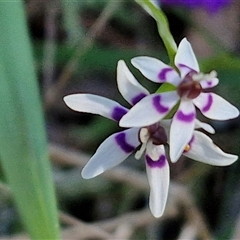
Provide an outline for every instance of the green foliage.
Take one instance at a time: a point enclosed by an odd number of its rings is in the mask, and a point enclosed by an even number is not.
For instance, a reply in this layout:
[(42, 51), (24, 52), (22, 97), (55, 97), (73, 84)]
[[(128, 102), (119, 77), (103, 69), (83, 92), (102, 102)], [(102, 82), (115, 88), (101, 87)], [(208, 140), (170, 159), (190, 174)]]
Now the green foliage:
[(1, 31), (0, 42), (0, 95), (1, 99), (0, 104), (1, 113), (0, 118), (0, 157), (6, 179), (12, 191), (15, 202), (24, 224), (28, 232), (32, 239), (59, 239), (59, 231), (57, 211), (48, 155), (44, 125), (36, 77), (34, 69), (32, 54), (26, 26), (26, 21), (24, 13), (24, 7), (22, 1), (9, 2), (5, 1), (0, 3), (0, 27)]
[(173, 85), (169, 83), (163, 83), (156, 92), (159, 93), (165, 92), (172, 91), (176, 90), (176, 86)]

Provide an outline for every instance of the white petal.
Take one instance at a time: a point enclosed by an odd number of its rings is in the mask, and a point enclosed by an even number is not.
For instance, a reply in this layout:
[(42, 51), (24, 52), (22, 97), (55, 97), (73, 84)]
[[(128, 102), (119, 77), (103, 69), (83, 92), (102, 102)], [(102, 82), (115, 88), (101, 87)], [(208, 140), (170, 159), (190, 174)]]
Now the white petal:
[(138, 134), (139, 128), (132, 128), (130, 129), (116, 133), (108, 137), (99, 147), (96, 152), (88, 162), (82, 171), (82, 177), (86, 179), (92, 178), (100, 174), (109, 169), (114, 167), (119, 164), (127, 158), (135, 149), (140, 143), (138, 139)]
[(164, 152), (165, 154), (164, 149), (165, 148), (161, 145), (155, 145), (150, 139), (147, 143), (146, 148), (146, 153), (151, 159), (151, 160), (156, 161), (160, 158), (158, 157), (163, 154)]
[(217, 166), (226, 166), (231, 164), (235, 162), (238, 158), (238, 156), (230, 154), (228, 154), (222, 151), (219, 147), (215, 145), (209, 137), (201, 132), (197, 131), (194, 131), (193, 139), (192, 140), (190, 144), (190, 150), (186, 152), (182, 153), (186, 156), (192, 159), (205, 163)]
[(208, 132), (213, 134), (215, 133), (215, 129), (209, 124), (202, 122), (197, 119), (195, 119), (195, 129), (201, 128)]
[(148, 95), (149, 95), (149, 93), (147, 89), (146, 89), (140, 84), (138, 82), (129, 70), (124, 61), (122, 60), (121, 59), (118, 63), (117, 70), (117, 80), (118, 88), (123, 97), (132, 105), (134, 105), (144, 97)]
[(170, 149), (170, 158), (172, 162), (176, 162), (178, 160), (187, 144), (188, 144), (192, 137), (195, 124), (196, 114), (195, 108), (192, 102), (190, 101), (184, 101), (182, 100), (178, 109), (173, 118), (172, 123), (170, 129), (170, 137), (169, 141)]
[(226, 120), (230, 119), (235, 118), (239, 115), (239, 112), (237, 108), (221, 97), (220, 96), (213, 93), (201, 93), (197, 98), (193, 99), (195, 105), (199, 108), (202, 113), (202, 114), (211, 119), (218, 120)]
[(190, 43), (188, 42), (186, 38), (185, 38), (180, 42), (175, 58), (175, 63), (176, 67), (180, 70), (181, 74), (182, 79), (183, 78), (187, 75), (186, 74), (193, 70), (197, 72), (199, 72), (199, 66), (197, 60)]
[(199, 82), (202, 88), (205, 89), (211, 88), (215, 86), (219, 83), (219, 79), (217, 78), (212, 78), (214, 79), (206, 80), (202, 80)]
[(174, 91), (170, 91), (172, 92), (158, 93), (152, 94), (144, 98), (129, 110), (129, 112), (125, 115), (123, 117), (119, 122), (120, 126), (125, 127), (139, 127), (148, 126), (155, 123), (159, 121), (166, 116), (177, 102), (179, 98), (177, 93)]
[(170, 66), (155, 58), (144, 56), (140, 56), (142, 57), (136, 57), (131, 60), (132, 65), (141, 71), (140, 72), (145, 76), (145, 77), (154, 82), (160, 83), (167, 82), (173, 84), (177, 86), (180, 82), (181, 80), (179, 74)]
[(64, 97), (64, 100), (67, 106), (72, 109), (76, 111), (89, 113), (98, 114), (110, 119), (118, 121), (120, 120), (122, 116), (128, 112), (128, 109), (122, 106), (118, 103), (112, 100), (99, 96), (91, 94), (73, 94)]
[(152, 161), (147, 155), (146, 158), (146, 167), (147, 175), (150, 187), (150, 191), (149, 206), (152, 213), (156, 218), (161, 217), (165, 209), (166, 204), (168, 195), (169, 183), (169, 166), (165, 155), (164, 148), (163, 146), (157, 146), (161, 148), (160, 152), (159, 159), (158, 161)]

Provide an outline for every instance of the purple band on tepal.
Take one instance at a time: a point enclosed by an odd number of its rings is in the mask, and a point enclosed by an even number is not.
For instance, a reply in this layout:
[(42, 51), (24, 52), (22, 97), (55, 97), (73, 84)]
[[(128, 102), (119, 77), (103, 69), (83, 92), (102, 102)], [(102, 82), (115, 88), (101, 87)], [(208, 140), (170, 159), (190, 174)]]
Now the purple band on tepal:
[(202, 112), (206, 112), (210, 110), (211, 107), (213, 102), (213, 98), (211, 94), (208, 94), (207, 104), (202, 108)]
[(177, 114), (176, 116), (178, 120), (185, 122), (191, 122), (195, 119), (195, 115), (196, 116), (194, 112), (192, 113), (187, 114), (183, 113), (180, 109), (176, 114)]
[(197, 71), (188, 66), (184, 64), (180, 64), (182, 63), (178, 64), (177, 66), (181, 73), (181, 70), (185, 72), (185, 74), (192, 72), (193, 73), (199, 73)]
[(186, 68), (190, 70), (194, 70), (193, 69), (184, 64), (180, 64), (182, 63), (178, 64), (178, 68)]
[(158, 79), (161, 81), (166, 81), (167, 79), (167, 74), (172, 71), (174, 70), (171, 68), (164, 68), (159, 72), (158, 77)]
[(145, 93), (141, 93), (139, 94), (134, 97), (133, 97), (131, 101), (132, 105), (134, 105), (140, 101), (142, 99), (147, 96)]
[(163, 113), (167, 113), (165, 112), (169, 111), (169, 108), (162, 105), (161, 102), (161, 95), (157, 95), (153, 97), (153, 104), (155, 108), (158, 112), (162, 114)]
[(194, 140), (194, 134), (188, 144), (191, 146)]
[(208, 82), (207, 80), (207, 84), (210, 88), (211, 87), (213, 82), (210, 80)]
[(118, 145), (124, 152), (129, 153), (135, 150), (135, 147), (131, 145), (128, 142), (127, 144), (126, 137), (126, 133), (122, 132), (118, 134), (115, 137), (116, 142)]
[(166, 159), (165, 155), (160, 155), (159, 159), (155, 161), (153, 161), (147, 154), (146, 156), (146, 161), (147, 165), (151, 168), (160, 168), (164, 167), (166, 163)]
[(120, 120), (123, 116), (124, 115), (128, 112), (128, 110), (124, 108), (120, 107), (115, 107), (112, 112), (111, 116), (114, 120), (119, 121), (120, 121)]

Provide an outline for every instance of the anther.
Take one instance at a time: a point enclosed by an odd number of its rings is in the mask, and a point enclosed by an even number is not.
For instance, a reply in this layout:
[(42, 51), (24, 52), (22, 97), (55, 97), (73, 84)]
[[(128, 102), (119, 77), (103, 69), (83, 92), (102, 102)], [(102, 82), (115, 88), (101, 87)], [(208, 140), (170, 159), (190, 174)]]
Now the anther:
[(178, 87), (177, 91), (180, 97), (185, 97), (189, 99), (193, 99), (199, 96), (202, 91), (202, 88), (200, 84), (196, 79), (204, 77), (203, 76), (203, 74), (197, 74), (197, 73), (193, 71), (189, 73), (188, 73)]
[(208, 80), (210, 80), (217, 77), (217, 72), (214, 70), (212, 70), (209, 74), (197, 73), (196, 73), (192, 75), (192, 79), (195, 81)]
[(191, 148), (189, 144), (187, 144), (184, 149), (185, 152), (188, 152), (190, 149)]
[(140, 149), (135, 153), (135, 157), (136, 159), (140, 159), (144, 152), (146, 148), (147, 144), (147, 142), (146, 142), (142, 144)]

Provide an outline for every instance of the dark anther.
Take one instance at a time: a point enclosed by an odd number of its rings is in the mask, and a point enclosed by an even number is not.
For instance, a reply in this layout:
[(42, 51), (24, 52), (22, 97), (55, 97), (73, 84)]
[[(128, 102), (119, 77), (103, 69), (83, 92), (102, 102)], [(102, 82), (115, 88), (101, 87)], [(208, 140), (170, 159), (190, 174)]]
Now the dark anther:
[(199, 95), (202, 91), (202, 88), (199, 82), (198, 81), (194, 81), (192, 77), (192, 76), (197, 73), (194, 71), (192, 71), (188, 73), (178, 87), (177, 91), (180, 97), (186, 97), (190, 99), (193, 99), (199, 96)]
[(163, 127), (162, 127), (157, 123), (147, 127), (148, 130), (150, 135), (150, 139), (152, 140), (153, 144), (158, 145), (166, 144), (167, 142), (167, 136)]

